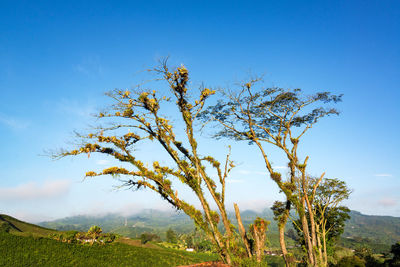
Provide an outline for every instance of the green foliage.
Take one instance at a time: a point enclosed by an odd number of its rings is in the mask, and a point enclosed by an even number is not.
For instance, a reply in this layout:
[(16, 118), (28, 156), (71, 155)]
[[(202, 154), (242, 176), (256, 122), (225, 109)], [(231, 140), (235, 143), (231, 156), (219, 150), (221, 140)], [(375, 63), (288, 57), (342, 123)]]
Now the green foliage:
[(258, 262), (253, 258), (243, 258), (241, 259), (237, 259), (236, 264), (241, 267), (266, 267), (271, 266), (265, 261)]
[(95, 225), (93, 226), (88, 230), (87, 235), (89, 235), (90, 236), (92, 240), (92, 245), (95, 242), (97, 242), (99, 237), (102, 232), (102, 230), (99, 226)]
[(116, 238), (116, 235), (112, 233), (101, 233), (101, 228), (97, 226), (95, 227), (91, 227), (91, 228), (87, 233), (79, 232), (74, 230), (63, 232), (58, 232), (50, 234), (49, 233), (49, 238), (59, 241), (69, 243), (84, 243), (91, 242), (89, 243), (93, 244), (96, 242), (100, 244), (104, 244), (113, 242)]
[(9, 232), (11, 230), (11, 226), (8, 222), (4, 221), (0, 221), (0, 232)]
[(175, 232), (175, 231), (170, 228), (166, 233), (166, 241), (173, 244), (176, 244), (178, 240), (177, 241), (177, 236)]
[(336, 266), (339, 267), (365, 267), (365, 263), (363, 260), (356, 256), (347, 256), (345, 257), (344, 257), (338, 262)]
[(193, 236), (191, 235), (187, 235), (185, 239), (186, 247), (189, 248), (193, 248), (194, 243), (193, 240)]
[(393, 255), (393, 259), (398, 260), (400, 261), (400, 242), (395, 243), (397, 244), (392, 245), (391, 252)]
[(99, 235), (102, 231), (102, 230), (99, 226), (95, 225), (94, 225), (88, 230), (88, 234), (97, 235)]
[(213, 251), (213, 245), (211, 241), (204, 239), (202, 240), (200, 240), (194, 243), (194, 249), (197, 251), (202, 252)]
[(140, 235), (141, 242), (142, 244), (146, 244), (146, 243), (151, 241), (160, 242), (161, 240), (159, 236), (155, 234), (149, 233), (144, 233)]
[[(381, 241), (368, 238), (364, 238), (357, 236), (352, 236), (354, 237), (349, 237), (341, 238), (339, 242), (338, 243), (339, 246), (341, 246), (353, 249), (358, 249), (363, 247), (367, 247), (370, 248), (373, 253), (385, 253), (389, 251), (390, 251), (390, 244), (382, 243), (381, 242)], [(377, 233), (377, 236), (379, 236), (379, 233)]]
[[(335, 246), (336, 246), (344, 230), (346, 220), (350, 219), (349, 212), (351, 211), (346, 207), (341, 206), (334, 208), (327, 208), (324, 215), (326, 220), (326, 229), (329, 230), (326, 235), (327, 249), (328, 255), (333, 255)], [(300, 218), (294, 221), (293, 225), (297, 232), (297, 236), (299, 236), (299, 241), (302, 245), (306, 245), (304, 243), (303, 233), (302, 230), (295, 227), (296, 224), (301, 225)], [(317, 220), (322, 215), (318, 213), (316, 215)], [(307, 216), (308, 218), (308, 211)]]
[(89, 246), (64, 243), (45, 238), (23, 237), (14, 235), (7, 233), (0, 233), (0, 266), (80, 266), (84, 267), (89, 266), (141, 266), (145, 267), (154, 266), (172, 266), (192, 264), (207, 261), (216, 260), (216, 256), (196, 253), (187, 253), (182, 251), (162, 249), (153, 249), (130, 246), (118, 242), (103, 246)]
[(400, 242), (396, 242), (398, 243), (392, 245), (391, 250), (392, 251), (390, 251), (393, 256), (393, 258), (386, 261), (384, 262), (390, 266), (400, 266)]

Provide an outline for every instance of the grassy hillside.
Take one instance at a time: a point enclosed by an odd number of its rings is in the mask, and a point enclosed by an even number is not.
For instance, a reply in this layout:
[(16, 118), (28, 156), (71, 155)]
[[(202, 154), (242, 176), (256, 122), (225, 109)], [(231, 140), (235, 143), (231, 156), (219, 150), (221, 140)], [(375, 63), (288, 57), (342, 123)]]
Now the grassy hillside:
[(36, 225), (24, 222), (10, 216), (2, 214), (0, 214), (0, 232), (7, 232), (19, 235), (30, 235), (46, 237), (50, 234), (54, 233), (58, 231)]
[(174, 266), (201, 262), (215, 260), (215, 256), (206, 254), (192, 253), (181, 251), (165, 249), (157, 249), (137, 247), (121, 243), (115, 243), (103, 246), (99, 245), (90, 246), (86, 245), (69, 244), (60, 242), (46, 238), (29, 236), (25, 237), (3, 232), (0, 235), (0, 266), (147, 266)]

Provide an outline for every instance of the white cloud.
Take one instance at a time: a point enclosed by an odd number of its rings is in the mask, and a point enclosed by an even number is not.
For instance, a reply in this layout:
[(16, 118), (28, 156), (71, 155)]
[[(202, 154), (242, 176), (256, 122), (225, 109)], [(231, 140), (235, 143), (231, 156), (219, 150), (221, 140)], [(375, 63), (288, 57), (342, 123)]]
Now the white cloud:
[(240, 174), (242, 174), (246, 175), (251, 174), (251, 172), (246, 170), (238, 170), (239, 175)]
[(100, 159), (102, 160), (97, 160), (96, 163), (98, 165), (106, 165), (110, 164), (110, 161), (108, 160)]
[(42, 184), (38, 184), (35, 182), (30, 182), (23, 184), (18, 185), (14, 187), (6, 187), (0, 188), (0, 200), (31, 200), (46, 199), (58, 197), (64, 195), (69, 191), (71, 184), (71, 180), (53, 180), (51, 181), (46, 181)]
[(391, 177), (394, 175), (386, 173), (382, 173), (380, 174), (376, 174), (373, 176), (380, 177)]
[(286, 169), (289, 167), (285, 166), (273, 166), (273, 169)]
[(25, 129), (29, 126), (29, 122), (19, 119), (13, 117), (0, 113), (0, 123), (1, 123), (10, 128), (14, 130), (21, 130)]
[(227, 181), (226, 179), (227, 183), (242, 183), (245, 181), (238, 179), (227, 179)]
[(397, 205), (397, 201), (395, 199), (391, 198), (384, 198), (380, 200), (379, 200), (378, 204), (382, 206), (390, 207), (391, 206), (395, 206)]
[(9, 215), (20, 220), (31, 223), (37, 223), (45, 221), (51, 221), (57, 219), (56, 217), (49, 216), (49, 214), (35, 213), (27, 211), (18, 211), (14, 212), (6, 213)]
[(103, 216), (111, 213), (114, 214), (118, 214), (122, 216), (130, 216), (138, 213), (144, 210), (149, 209), (153, 209), (161, 211), (175, 211), (171, 206), (171, 205), (163, 201), (161, 201), (155, 205), (155, 204), (144, 205), (143, 202), (133, 202), (122, 204), (109, 203), (105, 201), (101, 200), (97, 200), (89, 203), (86, 207), (82, 206), (73, 212), (68, 215), (71, 216), (85, 215), (90, 216)]

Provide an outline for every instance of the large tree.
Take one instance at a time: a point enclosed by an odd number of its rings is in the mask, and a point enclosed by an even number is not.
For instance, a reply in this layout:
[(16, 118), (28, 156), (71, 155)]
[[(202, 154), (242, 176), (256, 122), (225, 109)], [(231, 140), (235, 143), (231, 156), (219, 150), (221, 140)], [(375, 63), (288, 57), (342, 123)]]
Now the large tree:
[[(291, 208), (295, 209), (301, 221), (301, 228), (304, 234), (306, 246), (308, 265), (321, 265), (322, 255), (318, 255), (316, 226), (315, 213), (312, 207), (312, 202), (317, 189), (324, 176), (324, 173), (314, 184), (306, 173), (309, 156), (300, 157), (298, 150), (301, 138), (323, 117), (340, 114), (333, 108), (325, 108), (324, 105), (328, 103), (335, 103), (341, 101), (341, 96), (332, 95), (328, 92), (322, 92), (307, 96), (299, 89), (286, 89), (274, 87), (270, 88), (256, 88), (260, 79), (253, 79), (248, 82), (242, 84), (240, 90), (224, 91), (220, 101), (201, 114), (205, 122), (213, 122), (221, 126), (219, 131), (214, 135), (218, 138), (227, 137), (236, 140), (244, 140), (256, 145), (260, 152), (270, 176), (275, 182), (286, 197), (285, 203), (277, 202), (274, 206), (274, 212), (278, 222), (280, 243), (284, 259), (288, 266), (293, 264), (293, 258), (287, 251), (285, 241), (285, 227), (289, 217)], [(278, 170), (273, 167), (266, 145), (271, 145), (280, 149), (286, 157), (289, 170), (286, 180)]]
[[(60, 157), (83, 154), (98, 153), (113, 157), (129, 167), (116, 166), (107, 168), (100, 172), (88, 171), (85, 176), (90, 177), (102, 175), (109, 175), (118, 176), (124, 186), (135, 189), (144, 188), (151, 190), (158, 194), (175, 208), (184, 212), (191, 218), (198, 227), (202, 229), (213, 243), (217, 252), (223, 261), (230, 264), (242, 256), (252, 257), (256, 252), (245, 253), (239, 244), (238, 236), (235, 232), (235, 228), (228, 218), (225, 205), (225, 188), (227, 176), (234, 166), (228, 154), (222, 164), (210, 155), (203, 155), (198, 151), (201, 147), (196, 138), (195, 122), (199, 114), (204, 108), (206, 100), (216, 92), (202, 86), (198, 92), (198, 96), (194, 97), (196, 91), (189, 89), (189, 71), (183, 66), (171, 70), (164, 61), (159, 67), (153, 70), (158, 76), (156, 80), (165, 84), (169, 88), (165, 94), (160, 90), (143, 89), (139, 87), (133, 90), (121, 90), (117, 89), (106, 94), (113, 100), (113, 105), (98, 115), (99, 120), (108, 122), (107, 126), (100, 125), (87, 134), (77, 134), (81, 144), (76, 148), (59, 152), (55, 156)], [(134, 151), (139, 145), (145, 146), (149, 141), (157, 144), (166, 154), (158, 154), (160, 161), (166, 161), (165, 155), (170, 158), (171, 165), (162, 164), (158, 161), (153, 161), (150, 165), (138, 158)], [(196, 208), (195, 204), (181, 198), (176, 189), (176, 184), (181, 184), (192, 192), (200, 204), (200, 209)], [(177, 114), (173, 124), (170, 119), (171, 114)], [(175, 113), (170, 109), (175, 106)], [(211, 205), (215, 206), (216, 210), (211, 209)], [(202, 147), (203, 152), (208, 148)], [(265, 226), (259, 230), (266, 230)], [(259, 235), (265, 239), (265, 235)], [(213, 177), (214, 171), (217, 175)]]

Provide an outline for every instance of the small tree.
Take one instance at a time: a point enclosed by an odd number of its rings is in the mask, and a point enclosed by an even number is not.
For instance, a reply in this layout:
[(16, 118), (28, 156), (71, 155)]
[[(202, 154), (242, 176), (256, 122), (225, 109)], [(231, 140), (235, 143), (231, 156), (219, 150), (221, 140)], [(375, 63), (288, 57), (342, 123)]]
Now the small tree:
[(102, 230), (99, 226), (95, 225), (89, 228), (91, 229), (88, 230), (88, 234), (91, 238), (91, 244), (95, 244), (93, 243), (96, 242), (100, 236), (101, 232), (102, 234)]
[[(340, 114), (333, 108), (325, 108), (317, 104), (335, 103), (341, 101), (341, 96), (332, 95), (328, 92), (322, 92), (307, 96), (303, 95), (301, 89), (288, 90), (278, 87), (254, 89), (260, 79), (254, 79), (243, 84), (238, 92), (223, 92), (223, 97), (218, 103), (202, 113), (202, 117), (205, 122), (215, 122), (222, 127), (215, 135), (216, 138), (227, 137), (236, 140), (244, 140), (256, 145), (261, 154), (270, 177), (275, 182), (286, 197), (285, 203), (276, 202), (273, 208), (276, 219), (278, 223), (280, 243), (283, 256), (287, 266), (293, 264), (293, 258), (287, 251), (285, 241), (285, 227), (289, 217), (291, 208), (294, 207), (301, 221), (301, 227), (306, 244), (307, 260), (310, 265), (317, 265), (322, 264), (322, 255), (318, 255), (316, 227), (315, 216), (309, 193), (310, 189), (313, 197), (324, 174), (313, 185), (306, 172), (309, 156), (301, 159), (298, 153), (300, 141), (304, 134), (316, 124), (323, 117)], [(286, 157), (288, 162), (289, 173), (286, 180), (282, 178), (282, 174), (272, 166), (265, 144), (271, 145), (281, 150)]]
[(177, 236), (175, 232), (175, 230), (174, 232), (171, 228), (167, 230), (166, 234), (166, 238), (167, 242), (175, 244), (177, 243)]
[[(346, 207), (338, 205), (350, 196), (351, 190), (349, 190), (344, 182), (337, 179), (323, 179), (320, 183), (315, 192), (309, 191), (309, 197), (311, 200), (311, 205), (315, 220), (317, 244), (316, 249), (318, 249), (319, 255), (322, 255), (322, 263), (327, 266), (328, 264), (328, 254), (333, 254), (333, 247), (340, 237), (344, 230), (346, 220), (350, 219), (349, 212), (351, 211)], [(294, 220), (292, 219), (294, 227), (295, 227), (303, 245), (306, 245), (301, 226), (301, 219)], [(318, 179), (309, 178), (310, 180), (314, 180), (314, 184), (318, 182)], [(307, 207), (306, 212), (309, 218), (309, 212)]]
[[(234, 166), (228, 154), (223, 165), (213, 157), (209, 155), (201, 155), (199, 151), (200, 144), (196, 140), (194, 124), (206, 101), (215, 92), (207, 88), (201, 87), (197, 98), (192, 97), (194, 92), (189, 93), (189, 71), (183, 66), (170, 70), (164, 61), (159, 68), (152, 70), (159, 76), (159, 81), (163, 81), (169, 86), (169, 94), (163, 95), (158, 91), (148, 89), (144, 90), (139, 87), (134, 90), (115, 90), (107, 94), (114, 102), (111, 108), (99, 114), (98, 119), (108, 121), (109, 126), (105, 127), (101, 125), (88, 134), (77, 134), (81, 142), (77, 148), (72, 150), (65, 150), (55, 155), (56, 157), (73, 156), (84, 154), (98, 153), (110, 156), (124, 163), (130, 164), (131, 169), (118, 166), (107, 168), (100, 172), (91, 171), (86, 173), (87, 178), (102, 175), (118, 176), (125, 186), (133, 189), (146, 188), (155, 192), (177, 209), (186, 213), (198, 227), (202, 229), (213, 243), (216, 250), (224, 262), (231, 264), (233, 259), (241, 256), (237, 236), (234, 232), (234, 227), (228, 218), (225, 205), (225, 191), (226, 179), (229, 173)], [(135, 154), (134, 148), (147, 141), (156, 142), (174, 164), (164, 166), (157, 161), (152, 162), (152, 167), (141, 161)], [(174, 186), (179, 183), (192, 191), (200, 203), (201, 209), (195, 208), (193, 204), (181, 198)], [(167, 110), (171, 111), (174, 102), (180, 118), (181, 125), (175, 126), (171, 123)], [(209, 172), (210, 167), (216, 171), (218, 177), (214, 180)], [(216, 210), (211, 209), (210, 202), (217, 206)], [(218, 227), (219, 222), (222, 227), (222, 232)]]
[(187, 234), (185, 238), (185, 243), (187, 248), (193, 248), (194, 243), (193, 240), (193, 235), (191, 234)]
[(154, 241), (158, 242), (161, 241), (160, 237), (158, 235), (150, 233), (144, 233), (140, 235), (141, 243), (144, 244), (145, 244), (150, 241)]
[(321, 255), (322, 252), (323, 258), (323, 264), (328, 265), (328, 249), (335, 244), (344, 230), (346, 220), (350, 219), (349, 213), (350, 211), (347, 207), (339, 206), (343, 201), (349, 198), (351, 191), (347, 187), (344, 181), (340, 181), (339, 179), (324, 179), (316, 188), (316, 192), (313, 199), (311, 201), (314, 215), (316, 219), (317, 246)]

